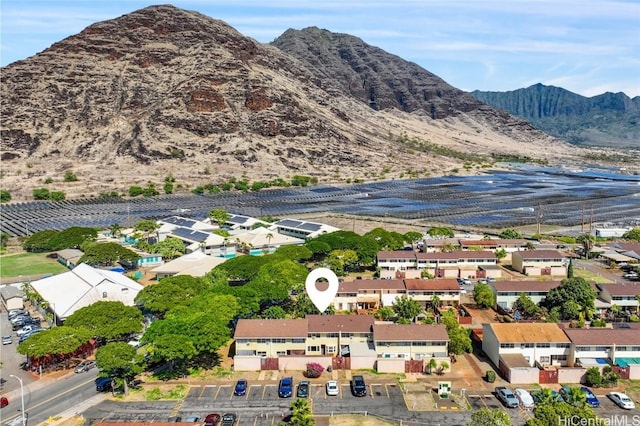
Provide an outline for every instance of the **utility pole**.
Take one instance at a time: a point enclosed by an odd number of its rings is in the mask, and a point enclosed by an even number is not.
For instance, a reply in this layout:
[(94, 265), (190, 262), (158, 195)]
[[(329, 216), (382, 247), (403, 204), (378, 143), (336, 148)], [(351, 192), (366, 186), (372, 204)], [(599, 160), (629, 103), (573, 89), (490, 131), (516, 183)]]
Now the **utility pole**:
[(581, 234), (584, 234), (584, 228), (585, 220), (584, 213), (585, 215), (584, 208), (584, 202), (582, 202), (582, 207), (581, 224)]
[(541, 205), (542, 204), (538, 203), (537, 210), (537, 234), (540, 235), (541, 233), (541, 222), (542, 218)]

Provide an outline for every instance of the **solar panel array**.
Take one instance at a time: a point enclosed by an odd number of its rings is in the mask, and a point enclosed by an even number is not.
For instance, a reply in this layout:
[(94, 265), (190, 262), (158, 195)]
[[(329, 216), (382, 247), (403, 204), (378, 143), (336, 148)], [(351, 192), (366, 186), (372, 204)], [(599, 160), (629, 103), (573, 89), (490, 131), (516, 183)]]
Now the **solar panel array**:
[(179, 227), (174, 229), (170, 232), (173, 236), (183, 239), (186, 239), (190, 241), (198, 242), (199, 243), (204, 241), (208, 238), (210, 234), (203, 232), (190, 229), (186, 228)]
[(175, 225), (186, 228), (192, 228), (196, 223), (196, 221), (190, 219), (174, 216), (166, 218), (162, 219), (162, 222)]
[[(130, 228), (143, 219), (162, 219), (175, 215), (176, 210), (195, 220), (204, 219), (212, 209), (223, 209), (240, 217), (285, 216), (323, 212), (379, 217), (390, 217), (463, 227), (476, 225), (492, 229), (535, 224), (540, 213), (542, 223), (563, 226), (575, 226), (586, 220), (596, 223), (611, 223), (617, 226), (640, 226), (640, 177), (615, 174), (605, 171), (590, 171), (582, 172), (558, 169), (531, 167), (513, 171), (489, 171), (485, 174), (476, 176), (448, 176), (410, 180), (381, 181), (350, 185), (325, 185), (310, 187), (291, 187), (244, 193), (232, 192), (199, 195), (188, 193), (129, 199), (118, 198), (20, 202), (0, 205), (0, 230), (12, 236), (29, 234), (46, 229), (65, 229), (72, 226), (109, 227), (114, 224)], [(302, 225), (302, 221), (288, 219), (281, 221), (282, 226), (295, 227)]]

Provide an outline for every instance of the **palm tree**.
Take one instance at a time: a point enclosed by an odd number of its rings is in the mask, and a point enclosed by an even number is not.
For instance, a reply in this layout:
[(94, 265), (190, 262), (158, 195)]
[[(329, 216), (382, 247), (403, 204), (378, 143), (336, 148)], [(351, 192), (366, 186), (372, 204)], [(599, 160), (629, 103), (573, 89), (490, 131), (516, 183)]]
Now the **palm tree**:
[(437, 361), (435, 358), (431, 358), (427, 364), (428, 372), (430, 374), (432, 374), (433, 369), (437, 367)]
[(541, 391), (536, 392), (537, 401), (535, 402), (539, 405), (550, 405), (557, 401), (558, 397), (551, 388), (543, 388), (539, 390)]
[(596, 240), (594, 235), (590, 234), (585, 234), (580, 236), (575, 240), (578, 242), (583, 245), (584, 252), (584, 256), (587, 260), (589, 258), (589, 254), (591, 250), (592, 250)]
[(440, 307), (441, 303), (441, 302), (440, 298), (436, 295), (434, 295), (431, 299), (431, 304), (436, 308)]
[(567, 387), (563, 392), (562, 396), (565, 402), (577, 407), (584, 407), (586, 403), (586, 394), (578, 387)]
[(122, 229), (120, 225), (116, 223), (109, 228), (111, 236), (114, 238), (117, 238), (122, 235)]
[(637, 313), (640, 313), (640, 293), (635, 296), (636, 300), (638, 303), (637, 310), (636, 308)]
[(272, 238), (274, 237), (272, 233), (268, 233), (267, 235), (266, 233), (266, 238), (268, 242), (268, 251), (270, 251), (271, 246), (270, 246)]

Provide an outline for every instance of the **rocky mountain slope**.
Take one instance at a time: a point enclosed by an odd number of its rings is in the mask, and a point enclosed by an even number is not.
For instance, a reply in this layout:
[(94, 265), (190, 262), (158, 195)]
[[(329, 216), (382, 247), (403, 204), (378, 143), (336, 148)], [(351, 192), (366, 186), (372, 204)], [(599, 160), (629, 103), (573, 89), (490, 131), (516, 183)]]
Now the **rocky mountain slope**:
[(640, 97), (630, 98), (623, 93), (606, 93), (591, 97), (585, 97), (558, 87), (537, 84), (527, 88), (504, 92), (491, 92), (475, 91), (470, 93), (479, 100), (492, 106), (509, 112), (530, 122), (535, 126), (549, 134), (579, 145), (630, 147), (640, 150)]
[[(10, 191), (15, 199), (30, 199), (32, 189), (47, 185), (52, 190), (64, 190), (68, 196), (94, 196), (103, 191), (124, 192), (132, 184), (160, 183), (171, 173), (178, 187), (187, 190), (197, 185), (242, 176), (252, 180), (290, 177), (297, 174), (315, 175), (321, 182), (400, 177), (479, 171), (491, 162), (491, 154), (527, 156), (553, 162), (580, 158), (585, 152), (546, 136), (523, 121), (481, 103), (419, 67), (352, 37), (313, 29), (286, 32), (271, 46), (247, 38), (220, 20), (170, 6), (152, 6), (111, 20), (96, 23), (34, 56), (3, 67), (1, 88), (2, 188)], [(65, 171), (72, 171), (78, 178), (78, 182), (62, 182)], [(306, 56), (299, 53), (306, 47), (313, 53)]]

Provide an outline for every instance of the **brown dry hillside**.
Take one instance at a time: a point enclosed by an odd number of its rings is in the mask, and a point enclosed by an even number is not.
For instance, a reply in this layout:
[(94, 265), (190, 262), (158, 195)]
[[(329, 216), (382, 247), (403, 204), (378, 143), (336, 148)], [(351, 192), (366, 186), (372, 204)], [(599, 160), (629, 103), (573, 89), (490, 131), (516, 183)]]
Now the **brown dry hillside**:
[[(586, 152), (546, 136), (520, 120), (478, 102), (423, 69), (350, 36), (319, 33), (334, 40), (327, 44), (318, 39), (318, 31), (286, 32), (276, 45), (266, 45), (244, 36), (222, 21), (171, 6), (153, 6), (93, 25), (34, 56), (3, 67), (1, 89), (2, 187), (12, 193), (14, 200), (31, 198), (31, 190), (47, 184), (49, 189), (66, 191), (67, 196), (93, 196), (102, 190), (124, 192), (131, 184), (161, 183), (171, 173), (183, 190), (234, 176), (255, 179), (288, 178), (297, 174), (316, 176), (322, 182), (445, 174), (454, 169), (473, 174), (492, 162), (491, 154), (512, 154), (554, 162), (579, 159)], [(297, 44), (316, 49), (325, 64), (322, 69), (285, 46)], [(335, 43), (346, 44), (352, 61), (345, 65), (335, 60)], [(367, 78), (366, 93), (345, 82)], [(65, 170), (76, 173), (78, 182), (62, 182)], [(356, 64), (373, 62), (378, 65), (355, 72)], [(391, 73), (403, 80), (394, 93)]]

